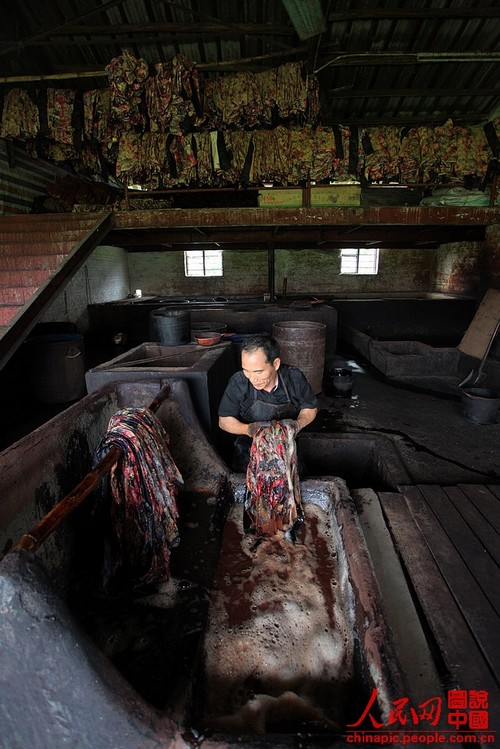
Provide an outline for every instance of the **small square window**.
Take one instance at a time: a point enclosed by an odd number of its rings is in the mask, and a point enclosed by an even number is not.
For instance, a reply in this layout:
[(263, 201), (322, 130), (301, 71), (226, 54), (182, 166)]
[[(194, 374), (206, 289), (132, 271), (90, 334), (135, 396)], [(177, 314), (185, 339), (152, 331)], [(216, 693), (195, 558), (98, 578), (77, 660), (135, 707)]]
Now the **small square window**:
[(219, 276), (223, 276), (222, 254), (222, 250), (193, 250), (184, 252), (185, 275), (188, 277), (198, 277)]
[(376, 275), (378, 272), (379, 248), (346, 248), (341, 250), (341, 265), (340, 274), (366, 275)]

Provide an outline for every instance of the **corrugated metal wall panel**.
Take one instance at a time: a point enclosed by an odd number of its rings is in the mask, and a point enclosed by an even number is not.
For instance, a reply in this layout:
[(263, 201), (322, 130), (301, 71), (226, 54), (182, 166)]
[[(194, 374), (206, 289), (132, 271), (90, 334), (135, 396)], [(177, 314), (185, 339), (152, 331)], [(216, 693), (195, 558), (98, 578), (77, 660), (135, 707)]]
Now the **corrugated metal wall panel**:
[(51, 164), (33, 159), (18, 146), (7, 144), (6, 139), (0, 139), (0, 216), (23, 214), (30, 213), (35, 199), (46, 195), (46, 186), (54, 181), (56, 177), (67, 173)]

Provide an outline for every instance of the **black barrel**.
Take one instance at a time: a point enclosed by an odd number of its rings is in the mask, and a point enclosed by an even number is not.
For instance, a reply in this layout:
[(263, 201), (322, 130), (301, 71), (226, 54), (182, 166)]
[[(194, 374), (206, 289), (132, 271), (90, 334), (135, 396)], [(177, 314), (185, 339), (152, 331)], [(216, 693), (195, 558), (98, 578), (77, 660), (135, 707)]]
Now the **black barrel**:
[(28, 363), (28, 375), (31, 387), (35, 395), (42, 403), (65, 403), (78, 399), (86, 394), (85, 375), (85, 363), (84, 340), (82, 334), (64, 333), (55, 333), (29, 338), (24, 345)]
[(150, 340), (168, 345), (176, 345), (189, 343), (191, 339), (191, 331), (190, 312), (186, 310), (173, 310), (167, 307), (163, 307), (152, 311), (150, 314)]

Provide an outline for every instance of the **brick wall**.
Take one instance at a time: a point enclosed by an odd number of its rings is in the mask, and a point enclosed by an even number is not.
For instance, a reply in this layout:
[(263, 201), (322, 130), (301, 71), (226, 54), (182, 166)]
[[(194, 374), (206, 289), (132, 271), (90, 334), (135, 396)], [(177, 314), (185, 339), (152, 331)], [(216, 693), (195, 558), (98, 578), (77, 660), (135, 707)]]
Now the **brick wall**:
[(184, 274), (184, 252), (146, 253), (129, 253), (128, 258), (131, 289), (140, 288), (145, 293), (191, 298), (196, 297), (233, 296), (238, 293), (248, 296), (259, 296), (267, 292), (267, 253), (250, 251), (240, 252), (228, 252), (223, 253), (223, 276), (206, 278), (186, 278)]
[(482, 285), (485, 289), (491, 287), (496, 288), (500, 288), (500, 225), (487, 227), (486, 233), (486, 237), (484, 245), (482, 268)]
[(449, 293), (467, 295), (475, 295), (479, 292), (481, 280), (483, 249), (483, 243), (462, 242), (443, 245), (435, 253), (436, 261), (434, 277), (434, 290)]
[[(287, 293), (291, 295), (300, 294), (331, 294), (365, 292), (367, 293), (433, 291), (434, 251), (396, 250), (380, 250), (379, 274), (372, 276), (356, 276), (340, 275), (340, 251), (321, 251), (312, 249), (296, 251), (275, 251), (275, 289), (277, 294), (282, 294), (283, 278), (287, 278)], [(226, 251), (223, 256), (224, 274), (222, 278), (185, 278), (183, 252), (149, 253), (130, 253), (128, 257), (131, 289), (140, 288), (144, 294), (156, 294), (189, 298), (199, 296), (260, 296), (267, 292), (268, 257), (266, 251)]]
[(126, 251), (120, 248), (107, 246), (101, 246), (96, 249), (88, 260), (67, 285), (44, 315), (41, 322), (72, 322), (77, 324), (80, 332), (85, 333), (88, 328), (88, 319), (87, 308), (88, 304), (110, 301), (126, 297), (130, 292)]

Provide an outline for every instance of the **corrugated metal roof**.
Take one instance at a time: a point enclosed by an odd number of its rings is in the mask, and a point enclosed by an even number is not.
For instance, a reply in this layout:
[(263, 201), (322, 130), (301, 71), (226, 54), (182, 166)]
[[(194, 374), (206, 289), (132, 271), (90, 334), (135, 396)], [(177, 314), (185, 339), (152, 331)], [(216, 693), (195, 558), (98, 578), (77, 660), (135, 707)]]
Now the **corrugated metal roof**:
[(3, 13), (0, 47), (0, 75), (3, 88), (15, 85), (41, 85), (41, 76), (58, 76), (74, 88), (94, 88), (108, 85), (103, 68), (126, 49), (151, 64), (167, 61), (180, 52), (196, 63), (203, 78), (241, 71), (263, 71), (289, 61), (305, 60), (309, 71), (317, 71), (320, 83), (323, 122), (354, 124), (439, 123), (449, 118), (460, 123), (486, 122), (498, 113), (500, 5), (492, 0), (329, 0), (323, 0), (323, 13), (326, 20), (326, 32), (305, 42), (299, 39), (281, 0), (203, 0), (167, 0), (161, 3), (144, 0), (81, 0), (77, 5), (69, 0), (52, 0), (41, 8), (39, 0), (19, 0)]

